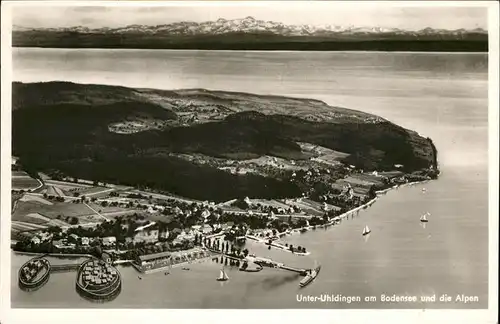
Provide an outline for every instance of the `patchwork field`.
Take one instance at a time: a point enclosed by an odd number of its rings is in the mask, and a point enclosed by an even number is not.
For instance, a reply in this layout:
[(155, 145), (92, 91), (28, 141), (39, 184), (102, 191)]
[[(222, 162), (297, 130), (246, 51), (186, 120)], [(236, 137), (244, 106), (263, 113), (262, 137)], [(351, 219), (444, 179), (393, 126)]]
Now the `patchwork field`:
[(47, 228), (47, 226), (27, 222), (17, 221), (12, 221), (12, 229), (19, 231), (27, 231), (43, 229)]
[(15, 190), (32, 190), (37, 188), (40, 187), (41, 183), (37, 180), (30, 177), (26, 175), (27, 176), (18, 176), (12, 177), (12, 189)]
[(261, 205), (266, 206), (270, 206), (276, 208), (281, 208), (286, 209), (290, 208), (290, 206), (280, 201), (275, 200), (257, 199), (250, 199), (251, 203), (255, 205), (260, 203)]
[(11, 172), (12, 174), (12, 178), (19, 177), (29, 177), (29, 175), (24, 171), (13, 171)]
[(88, 204), (91, 208), (87, 207), (87, 205), (80, 203), (66, 202), (64, 203), (56, 202), (51, 205), (44, 204), (34, 200), (30, 200), (26, 201), (18, 201), (17, 205), (12, 215), (12, 220), (21, 222), (42, 224), (50, 222), (55, 225), (60, 224), (66, 225), (66, 217), (77, 217), (81, 223), (102, 221), (102, 217), (98, 216), (92, 209), (105, 215), (108, 214), (113, 215), (114, 212), (117, 215), (129, 213), (133, 213), (135, 211), (117, 207), (103, 207), (97, 204), (89, 203)]
[(97, 198), (109, 195), (111, 192), (115, 190), (116, 189), (112, 189), (104, 187), (92, 187), (88, 188), (83, 188), (78, 191), (81, 197), (83, 195), (87, 197), (95, 197)]
[(253, 159), (246, 160), (239, 163), (241, 165), (254, 165), (262, 167), (266, 167), (278, 168), (286, 170), (300, 170), (306, 168), (296, 165), (295, 161), (285, 159), (277, 157), (265, 156), (261, 156), (261, 157)]
[(62, 197), (67, 195), (67, 193), (55, 186), (49, 185), (43, 190), (42, 191), (43, 194), (48, 194), (46, 195), (51, 196)]
[(32, 201), (47, 205), (53, 205), (53, 203), (39, 196), (35, 195), (26, 194), (20, 198), (19, 201), (26, 202)]
[(322, 146), (304, 142), (297, 142), (297, 143), (301, 148), (302, 151), (309, 153), (317, 157), (322, 156), (331, 156), (332, 158), (339, 159), (349, 156), (349, 154), (347, 153), (342, 152), (333, 150)]
[(66, 191), (70, 191), (74, 189), (82, 189), (92, 187), (92, 186), (87, 184), (75, 183), (64, 181), (51, 180), (47, 180), (44, 182), (48, 185), (52, 185), (56, 186), (62, 190)]
[(368, 181), (354, 177), (350, 176), (344, 179), (338, 180), (338, 182), (343, 183), (348, 183), (352, 185), (350, 186), (356, 186), (369, 187), (373, 185), (374, 183), (370, 181)]
[(46, 194), (57, 196), (68, 196), (73, 197), (76, 193), (80, 196), (92, 197), (97, 198), (102, 198), (107, 196), (113, 191), (123, 189), (119, 186), (111, 188), (99, 186), (92, 186), (87, 184), (75, 183), (65, 181), (47, 180), (46, 182), (47, 186), (47, 190), (51, 191)]
[(404, 175), (404, 173), (400, 171), (389, 171), (387, 172), (379, 172), (379, 175), (390, 178), (393, 178), (398, 177)]
[(352, 178), (372, 183), (376, 185), (383, 185), (384, 183), (382, 177), (370, 174), (363, 173), (365, 174), (355, 174), (351, 175)]

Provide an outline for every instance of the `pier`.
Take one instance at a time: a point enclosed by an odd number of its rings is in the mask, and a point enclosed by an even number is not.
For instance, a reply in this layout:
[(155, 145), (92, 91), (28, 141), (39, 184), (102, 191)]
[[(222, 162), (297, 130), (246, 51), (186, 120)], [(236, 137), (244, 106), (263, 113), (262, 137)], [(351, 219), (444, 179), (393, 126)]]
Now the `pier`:
[(77, 271), (80, 266), (80, 264), (61, 264), (59, 265), (51, 265), (51, 267), (50, 271), (53, 272), (62, 272)]
[(284, 270), (286, 270), (298, 273), (304, 276), (306, 275), (308, 270), (310, 270), (311, 269), (306, 269), (296, 268), (284, 265), (281, 265), (277, 267)]
[(268, 267), (286, 270), (301, 274), (302, 275), (306, 275), (307, 273), (310, 269), (292, 267), (278, 262), (271, 259), (267, 259), (265, 258), (248, 256), (244, 259), (248, 262), (252, 262), (259, 265), (263, 267)]
[(240, 262), (251, 262), (259, 265), (263, 267), (277, 268), (298, 273), (302, 275), (306, 275), (306, 274), (310, 269), (291, 267), (279, 262), (273, 260), (255, 256), (247, 256), (243, 258), (239, 258), (225, 254), (213, 249), (208, 249), (211, 251), (219, 254), (212, 257), (218, 257), (220, 256), (225, 258), (234, 260)]

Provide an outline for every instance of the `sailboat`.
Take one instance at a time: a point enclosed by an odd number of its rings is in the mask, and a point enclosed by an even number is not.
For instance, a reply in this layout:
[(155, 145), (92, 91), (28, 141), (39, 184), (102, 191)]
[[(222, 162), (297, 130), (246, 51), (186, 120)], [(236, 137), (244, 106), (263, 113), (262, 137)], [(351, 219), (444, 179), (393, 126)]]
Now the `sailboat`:
[(227, 281), (229, 278), (224, 270), (224, 269), (223, 267), (220, 271), (220, 276), (215, 280), (220, 281)]
[(365, 226), (363, 230), (362, 236), (363, 234), (363, 236), (369, 234), (371, 231), (368, 226)]
[(424, 214), (420, 217), (420, 221), (423, 222), (428, 222), (427, 216), (431, 215), (427, 212), (428, 213)]

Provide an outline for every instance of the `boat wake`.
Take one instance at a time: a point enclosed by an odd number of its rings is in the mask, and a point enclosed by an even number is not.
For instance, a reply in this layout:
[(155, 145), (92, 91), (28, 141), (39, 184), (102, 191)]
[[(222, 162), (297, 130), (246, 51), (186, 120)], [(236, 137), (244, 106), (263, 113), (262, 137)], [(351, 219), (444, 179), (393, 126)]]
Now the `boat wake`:
[(295, 274), (285, 276), (281, 276), (277, 277), (267, 278), (262, 281), (262, 287), (266, 290), (271, 290), (284, 285), (290, 282), (296, 282), (297, 280), (300, 276), (301, 275), (297, 273), (293, 273)]

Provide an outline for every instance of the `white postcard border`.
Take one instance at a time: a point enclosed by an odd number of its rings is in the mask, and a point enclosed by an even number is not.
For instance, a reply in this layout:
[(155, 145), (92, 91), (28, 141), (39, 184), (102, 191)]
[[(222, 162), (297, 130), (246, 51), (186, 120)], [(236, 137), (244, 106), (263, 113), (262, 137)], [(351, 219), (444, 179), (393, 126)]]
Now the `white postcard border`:
[(332, 323), (337, 321), (358, 322), (378, 322), (411, 323), (415, 322), (436, 323), (448, 322), (459, 323), (497, 323), (496, 316), (498, 308), (498, 183), (499, 175), (498, 171), (499, 115), (499, 61), (498, 2), (488, 1), (403, 1), (329, 2), (320, 4), (324, 6), (388, 6), (425, 7), (444, 6), (485, 7), (489, 10), (489, 114), (489, 308), (485, 310), (296, 310), (292, 309), (264, 310), (191, 310), (77, 309), (11, 309), (10, 300), (11, 273), (10, 268), (10, 215), (11, 205), (10, 194), (11, 172), (11, 86), (12, 74), (10, 9), (14, 6), (74, 6), (165, 6), (239, 6), (243, 5), (260, 6), (309, 6), (314, 5), (309, 1), (298, 1), (283, 3), (283, 1), (256, 1), (252, 2), (244, 1), (223, 2), (209, 1), (173, 1), (169, 2), (125, 1), (121, 2), (99, 1), (18, 1), (2, 3), (2, 17), (1, 106), (1, 205), (0, 293), (0, 323), (8, 323), (95, 323), (133, 323), (150, 322), (163, 323), (167, 322), (182, 323), (233, 321), (240, 323), (253, 323), (257, 321), (282, 322), (289, 321), (300, 323), (325, 322)]

